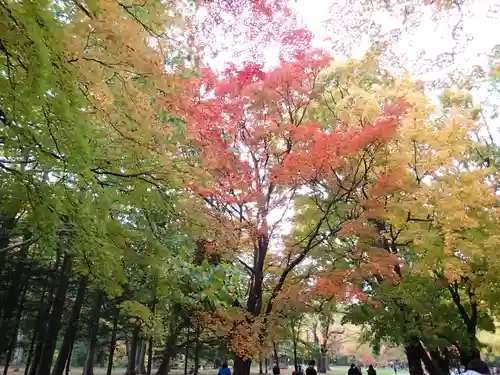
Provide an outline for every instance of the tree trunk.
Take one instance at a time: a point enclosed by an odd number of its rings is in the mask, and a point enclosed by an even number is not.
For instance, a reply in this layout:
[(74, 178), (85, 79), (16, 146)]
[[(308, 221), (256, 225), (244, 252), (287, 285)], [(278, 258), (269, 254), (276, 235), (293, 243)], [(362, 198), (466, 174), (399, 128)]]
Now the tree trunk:
[(293, 352), (294, 368), (296, 372), (298, 371), (298, 367), (297, 352), (297, 338), (295, 337), (295, 333), (293, 333)]
[[(37, 343), (40, 332), (44, 327), (43, 320), (46, 309), (45, 306), (45, 300), (46, 292), (47, 291), (43, 290), (41, 295), (37, 318), (34, 330), (33, 331), (29, 349), (28, 356), (25, 368), (24, 375), (28, 375), (31, 366), (35, 348), (35, 344)], [(36, 369), (36, 365), (34, 368)]]
[(236, 356), (234, 362), (234, 367), (233, 371), (234, 375), (249, 375), (250, 373), (251, 364), (251, 360), (247, 359), (244, 359), (238, 356)]
[(201, 348), (200, 336), (201, 332), (201, 328), (199, 323), (197, 321), (196, 326), (195, 337), (194, 358), (194, 375), (198, 375), (199, 371), (199, 366), (200, 360), (199, 356)]
[(430, 351), (430, 354), (431, 358), (435, 365), (440, 371), (442, 375), (449, 375), (450, 373), (450, 366), (448, 357), (445, 351), (443, 356), (439, 349), (435, 349), (435, 350)]
[(138, 345), (139, 338), (140, 328), (138, 324), (136, 324), (133, 331), (129, 354), (128, 358), (128, 362), (127, 366), (126, 375), (136, 375), (136, 360)]
[(259, 375), (262, 375), (264, 373), (263, 370), (263, 366), (262, 357), (260, 357), (259, 360)]
[(40, 357), (40, 361), (37, 368), (36, 373), (38, 375), (46, 375), (50, 374), (53, 359), (59, 331), (62, 324), (62, 317), (64, 310), (64, 306), (69, 284), (69, 276), (71, 271), (72, 261), (71, 257), (67, 254), (65, 254), (61, 268), (60, 279), (60, 283), (55, 294), (52, 310), (49, 317), (46, 335)]
[(151, 375), (152, 371), (153, 357), (153, 350), (154, 340), (152, 334), (148, 341), (148, 355), (147, 370), (146, 374), (149, 375)]
[(119, 311), (116, 307), (113, 320), (113, 324), (112, 335), (109, 347), (109, 354), (107, 370), (107, 375), (111, 375), (112, 373), (114, 357), (114, 354), (116, 347), (117, 330), (118, 324)]
[(67, 361), (66, 362), (65, 375), (69, 375), (71, 367), (72, 356), (74, 347), (74, 340), (71, 344), (71, 346)]
[(103, 296), (103, 292), (99, 290), (95, 291), (94, 304), (91, 314), (89, 327), (88, 332), (88, 347), (86, 359), (82, 375), (93, 375), (93, 371), (95, 358), (95, 353), (97, 346), (98, 335), (99, 329), (99, 321), (101, 312), (101, 308)]
[(88, 281), (88, 277), (83, 275), (80, 279), (78, 290), (65, 333), (54, 369), (51, 375), (63, 375), (67, 361), (68, 361), (72, 346), (77, 334), (79, 316), (83, 304)]
[[(25, 263), (29, 253), (29, 243), (21, 247), (20, 255), (16, 261), (16, 265), (10, 277), (10, 285), (5, 296), (1, 304), (3, 309), (2, 318), (0, 322), (0, 337), (2, 338), (0, 341), (0, 355), (3, 354), (8, 347), (12, 339), (16, 340), (17, 332), (12, 332), (12, 327), (16, 325), (11, 321), (20, 302), (21, 291), (25, 289), (28, 279), (26, 276)], [(23, 241), (29, 241), (31, 237), (31, 233), (23, 236)]]
[(273, 340), (273, 354), (275, 363), (279, 365), (279, 359), (277, 347), (276, 343)]
[(320, 359), (318, 365), (318, 372), (321, 373), (326, 373), (328, 369), (328, 364), (329, 360), (327, 350), (324, 346), (323, 344), (320, 348)]
[(186, 340), (185, 352), (184, 371), (184, 375), (187, 375), (188, 371), (187, 367), (188, 365), (189, 348), (190, 330), (188, 325), (187, 329)]
[[(32, 345), (34, 345), (31, 350), (29, 372), (25, 371), (25, 375), (29, 373), (29, 375), (35, 375), (39, 364), (48, 328), (46, 323), (49, 318), (51, 309), (54, 302), (54, 292), (55, 286), (49, 284), (49, 276), (46, 280), (47, 284), (47, 291), (42, 291), (40, 302), (39, 314), (38, 314), (35, 332), (33, 336), (33, 340)], [(54, 267), (54, 274), (57, 274), (61, 260), (61, 252), (58, 250)], [(44, 298), (46, 294), (48, 298)], [(53, 280), (54, 283), (57, 280)]]
[(3, 375), (7, 375), (12, 355), (16, 347), (18, 334), (21, 318), (23, 311), (24, 305), (26, 298), (27, 287), (24, 287), (20, 302), (18, 307), (18, 311), (16, 315), (16, 320), (13, 329), (14, 334), (11, 339), (9, 344), (8, 351), (4, 359), (4, 370)]
[(416, 341), (414, 345), (416, 349), (416, 350), (419, 354), (422, 361), (429, 375), (442, 375), (440, 369), (436, 366), (428, 355), (425, 349), (419, 340), (417, 341)]
[(137, 352), (136, 357), (135, 366), (136, 364), (135, 371), (137, 375), (141, 374), (141, 375), (146, 373), (146, 370), (144, 364), (145, 360), (146, 344), (146, 342), (142, 340), (139, 343)]
[(405, 346), (405, 353), (407, 357), (410, 375), (423, 375), (423, 371), (421, 361), (421, 357), (417, 349), (413, 343), (406, 343)]
[(164, 352), (163, 358), (158, 370), (155, 375), (167, 375), (169, 370), (170, 364), (170, 360), (172, 355), (171, 352), (171, 348), (167, 347)]
[(265, 369), (265, 374), (268, 374), (268, 360), (267, 355), (264, 361)]

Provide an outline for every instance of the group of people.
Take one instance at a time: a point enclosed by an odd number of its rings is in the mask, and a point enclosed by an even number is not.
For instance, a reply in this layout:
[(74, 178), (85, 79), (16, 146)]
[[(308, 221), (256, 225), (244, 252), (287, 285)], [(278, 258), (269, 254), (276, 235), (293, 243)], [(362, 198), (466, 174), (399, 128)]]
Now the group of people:
[[(317, 372), (315, 368), (315, 361), (311, 359), (308, 363), (308, 367), (306, 368), (305, 375), (317, 375)], [(292, 375), (304, 375), (304, 373), (301, 365), (298, 365), (297, 370), (292, 372)], [(274, 375), (278, 375), (280, 373), (279, 368), (279, 364), (278, 366), (277, 362), (273, 368), (273, 373)]]
[[(362, 375), (362, 373), (361, 368), (352, 363), (349, 370), (348, 371), (348, 375)], [(375, 369), (374, 369), (373, 365), (369, 365), (367, 373), (367, 375), (375, 375), (377, 374)]]
[[(488, 366), (485, 362), (478, 358), (474, 359), (468, 364), (467, 369), (462, 375), (489, 375), (491, 374), (490, 370)], [(299, 365), (296, 371), (293, 371), (292, 375), (317, 375), (317, 372), (315, 368), (315, 360), (308, 361), (308, 366), (304, 374), (303, 370), (301, 365)], [(348, 375), (362, 375), (361, 368), (352, 363), (348, 371)], [(231, 375), (231, 372), (228, 366), (227, 362), (224, 362), (221, 369), (219, 369), (218, 375)], [(369, 365), (367, 375), (377, 375), (377, 373), (373, 366), (374, 365)], [(273, 368), (273, 375), (280, 375), (280, 368), (278, 363), (276, 363)], [(394, 367), (396, 373), (396, 368)]]

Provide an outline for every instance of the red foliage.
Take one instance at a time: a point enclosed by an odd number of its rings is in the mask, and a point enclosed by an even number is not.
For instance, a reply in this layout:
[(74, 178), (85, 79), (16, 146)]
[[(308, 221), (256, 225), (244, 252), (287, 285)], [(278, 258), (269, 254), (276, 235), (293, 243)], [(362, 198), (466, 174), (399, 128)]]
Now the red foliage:
[(375, 363), (375, 360), (371, 354), (367, 352), (363, 352), (360, 359), (360, 362), (363, 366), (367, 366)]

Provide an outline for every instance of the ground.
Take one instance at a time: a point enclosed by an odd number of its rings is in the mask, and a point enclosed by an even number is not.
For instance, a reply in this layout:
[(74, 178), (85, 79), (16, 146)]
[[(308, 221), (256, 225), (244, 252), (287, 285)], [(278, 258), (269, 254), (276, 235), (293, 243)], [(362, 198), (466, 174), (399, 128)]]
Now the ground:
[[(348, 367), (346, 366), (336, 366), (331, 368), (327, 375), (347, 375)], [(394, 375), (393, 369), (377, 369), (377, 375)], [(211, 370), (206, 370), (200, 371), (200, 375), (215, 375), (218, 373), (214, 370), (210, 369)], [(106, 374), (106, 368), (96, 368), (93, 375), (102, 375)], [(81, 375), (83, 368), (73, 368), (70, 373), (70, 375)], [(117, 368), (113, 370), (113, 375), (124, 375), (125, 369), (121, 368)], [(8, 375), (22, 375), (24, 370), (22, 367), (19, 371), (15, 372), (13, 371), (9, 371)], [(287, 370), (281, 370), (282, 375), (291, 375), (293, 370), (291, 367)], [(184, 371), (180, 370), (173, 370), (169, 373), (172, 375), (182, 375)], [(252, 368), (252, 375), (258, 375), (258, 368)], [(408, 375), (408, 372), (398, 372), (398, 375)], [(363, 368), (363, 374), (366, 375), (366, 370), (367, 369)], [(0, 370), (3, 371), (3, 367), (0, 367)], [(153, 370), (153, 375), (155, 372)]]

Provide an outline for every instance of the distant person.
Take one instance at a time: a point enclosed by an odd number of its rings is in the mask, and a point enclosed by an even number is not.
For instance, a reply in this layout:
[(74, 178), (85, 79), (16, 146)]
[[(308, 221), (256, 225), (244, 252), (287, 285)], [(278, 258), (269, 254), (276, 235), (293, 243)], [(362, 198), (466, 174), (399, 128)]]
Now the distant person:
[(373, 366), (374, 365), (369, 365), (368, 372), (367, 370), (367, 375), (377, 375), (376, 371)]
[(483, 361), (479, 358), (475, 358), (468, 363), (467, 367), (467, 371), (464, 372), (463, 375), (486, 375), (490, 374), (490, 371), (488, 365)]
[(348, 371), (348, 375), (359, 375), (358, 372), (358, 371), (355, 364), (353, 362), (350, 366), (349, 370)]
[(304, 373), (301, 365), (299, 365), (298, 368), (297, 375), (304, 375)]
[(397, 367), (395, 364), (393, 368), (395, 374), (397, 374)]
[(218, 372), (218, 375), (231, 375), (231, 371), (228, 367), (228, 363), (227, 362), (223, 362), (221, 367)]
[(306, 370), (306, 375), (317, 375), (317, 372), (315, 368), (314, 369), (315, 363), (315, 361), (314, 360), (310, 360), (308, 364), (309, 365), (307, 369)]
[(358, 375), (362, 375), (362, 370), (361, 366), (358, 366), (357, 369)]
[(280, 373), (280, 368), (278, 363), (276, 362), (274, 366), (273, 367), (272, 372), (273, 370), (273, 375), (279, 375)]

